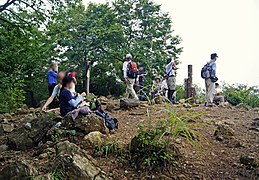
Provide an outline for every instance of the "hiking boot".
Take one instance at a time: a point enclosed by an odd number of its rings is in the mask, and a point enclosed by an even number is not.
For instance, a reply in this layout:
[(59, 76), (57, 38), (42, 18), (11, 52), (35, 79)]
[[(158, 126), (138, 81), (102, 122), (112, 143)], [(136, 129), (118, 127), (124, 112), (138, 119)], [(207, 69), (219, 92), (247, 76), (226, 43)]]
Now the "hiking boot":
[(180, 103), (174, 100), (172, 100), (171, 103), (175, 105), (178, 105)]

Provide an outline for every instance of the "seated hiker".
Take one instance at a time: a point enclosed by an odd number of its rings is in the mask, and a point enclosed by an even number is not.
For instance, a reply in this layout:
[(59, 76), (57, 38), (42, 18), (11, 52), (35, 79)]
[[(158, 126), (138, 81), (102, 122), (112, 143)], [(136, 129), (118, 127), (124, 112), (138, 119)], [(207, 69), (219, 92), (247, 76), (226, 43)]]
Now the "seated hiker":
[(165, 74), (163, 81), (161, 83), (161, 91), (163, 96), (166, 97), (167, 97), (168, 91), (167, 78), (166, 80), (167, 76)]
[(73, 96), (70, 90), (73, 86), (73, 78), (69, 76), (65, 76), (62, 83), (62, 87), (60, 93), (60, 110), (61, 116), (64, 116), (69, 112), (78, 107), (78, 105), (82, 103), (84, 99), (84, 96), (86, 96), (85, 92), (80, 95)]
[(153, 84), (151, 90), (151, 99), (152, 99), (157, 95), (162, 95), (160, 94), (161, 92), (161, 79), (159, 77), (155, 77), (154, 82), (153, 80)]
[(216, 105), (225, 105), (226, 101), (225, 102), (225, 98), (222, 94), (222, 90), (217, 82), (216, 84), (215, 82), (215, 88), (214, 97), (214, 101)]
[(65, 76), (65, 72), (64, 71), (60, 71), (58, 74), (58, 76), (59, 84), (58, 84), (55, 86), (51, 95), (46, 102), (42, 108), (43, 111), (46, 111), (48, 106), (52, 103), (53, 104), (55, 104), (51, 107), (54, 108), (60, 107), (59, 106), (58, 97), (59, 97), (61, 86), (62, 88), (62, 81)]

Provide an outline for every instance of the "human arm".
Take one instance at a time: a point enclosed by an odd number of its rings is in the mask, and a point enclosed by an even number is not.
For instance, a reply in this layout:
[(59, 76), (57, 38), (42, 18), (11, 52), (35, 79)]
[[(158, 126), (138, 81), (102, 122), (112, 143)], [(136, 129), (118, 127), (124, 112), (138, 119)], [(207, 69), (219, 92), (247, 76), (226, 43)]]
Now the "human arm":
[(74, 107), (77, 107), (83, 100), (84, 99), (83, 96), (80, 95), (78, 96), (74, 99), (73, 98), (68, 101), (69, 104)]
[(50, 96), (42, 108), (42, 111), (46, 111), (48, 106), (54, 99), (54, 97), (52, 96)]
[(57, 78), (58, 74), (59, 73), (54, 72), (56, 71), (51, 70), (47, 73), (49, 73), (49, 76), (54, 76), (52, 77)]
[(126, 81), (127, 78), (127, 67), (128, 63), (126, 61), (125, 63), (124, 61), (122, 70), (123, 72), (123, 76)]
[(51, 104), (52, 102), (57, 95), (59, 91), (59, 85), (56, 85), (53, 90), (52, 94), (48, 99), (42, 108), (43, 111), (46, 111), (48, 106), (49, 106), (50, 102)]

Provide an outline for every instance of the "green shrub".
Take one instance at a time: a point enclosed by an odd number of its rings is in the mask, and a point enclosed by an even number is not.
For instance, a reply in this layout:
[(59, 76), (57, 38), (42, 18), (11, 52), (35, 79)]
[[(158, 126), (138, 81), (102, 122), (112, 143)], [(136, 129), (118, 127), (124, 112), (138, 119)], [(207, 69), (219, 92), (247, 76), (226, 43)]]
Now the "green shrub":
[(235, 106), (241, 103), (253, 107), (259, 107), (259, 90), (257, 86), (250, 87), (246, 85), (238, 84), (234, 85), (224, 85), (223, 88), (223, 94), (227, 97), (227, 101), (231, 104)]
[(144, 167), (151, 170), (168, 167), (173, 167), (177, 165), (179, 156), (179, 151), (174, 145), (173, 140), (178, 137), (182, 137), (186, 139), (190, 143), (194, 145), (199, 134), (189, 128), (193, 125), (187, 122), (191, 120), (197, 120), (201, 117), (200, 113), (187, 112), (181, 113), (175, 112), (171, 109), (171, 105), (166, 104), (161, 108), (162, 117), (164, 112), (167, 119), (153, 119), (150, 112), (148, 115), (149, 121), (148, 125), (144, 125), (140, 126), (140, 130), (138, 135), (133, 138), (130, 145), (130, 154), (132, 163), (138, 168)]

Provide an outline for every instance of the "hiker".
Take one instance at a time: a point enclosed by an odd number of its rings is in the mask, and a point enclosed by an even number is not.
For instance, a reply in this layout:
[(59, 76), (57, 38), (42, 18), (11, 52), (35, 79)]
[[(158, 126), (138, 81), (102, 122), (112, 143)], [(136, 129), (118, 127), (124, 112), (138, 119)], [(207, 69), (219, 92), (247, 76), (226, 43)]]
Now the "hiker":
[(48, 87), (49, 95), (50, 97), (52, 93), (54, 88), (57, 84), (57, 80), (56, 80), (58, 73), (57, 75), (58, 70), (58, 66), (57, 63), (52, 63), (50, 66), (49, 70), (48, 71), (47, 75)]
[(65, 76), (63, 79), (62, 83), (62, 87), (60, 91), (60, 110), (61, 116), (64, 116), (69, 112), (76, 108), (83, 102), (84, 98), (85, 95), (86, 97), (86, 93), (82, 93), (81, 95), (78, 94), (75, 96), (74, 97), (70, 91), (70, 90), (73, 86), (73, 78), (69, 76)]
[(219, 56), (215, 53), (211, 54), (211, 60), (202, 68), (201, 72), (201, 76), (204, 80), (205, 78), (206, 96), (206, 102), (205, 106), (211, 107), (214, 106), (213, 100), (214, 100), (215, 85), (215, 81), (216, 83), (218, 79), (216, 76), (216, 61), (218, 57)]
[(168, 92), (167, 79), (166, 81), (167, 76), (164, 76), (163, 81), (161, 83), (161, 87), (162, 95), (165, 97), (167, 97)]
[(155, 98), (156, 95), (162, 95), (160, 93), (162, 92), (161, 89), (162, 91), (161, 86), (161, 81), (160, 77), (157, 76), (157, 78), (156, 76), (153, 82), (153, 84), (151, 90), (151, 99)]
[(136, 63), (132, 61), (132, 56), (131, 54), (127, 54), (126, 56), (126, 60), (123, 64), (123, 74), (125, 82), (127, 86), (126, 91), (126, 98), (129, 98), (130, 94), (131, 95), (133, 99), (137, 100), (140, 98), (138, 98), (134, 89), (134, 85), (135, 83), (138, 84), (138, 72)]
[(140, 64), (138, 72), (139, 82), (136, 86), (136, 88), (135, 89), (137, 94), (139, 94), (139, 99), (142, 100), (146, 100), (144, 89), (144, 81), (146, 74), (144, 70), (144, 64)]
[(70, 69), (68, 73), (69, 76), (72, 77), (73, 81), (73, 86), (70, 90), (72, 94), (72, 95), (76, 95), (75, 85), (77, 84), (76, 73), (76, 69)]
[(167, 61), (166, 66), (165, 70), (166, 68), (166, 75), (165, 73), (167, 85), (168, 87), (168, 91), (167, 96), (169, 100), (172, 104), (179, 104), (178, 101), (177, 103), (173, 97), (173, 95), (176, 89), (176, 72), (175, 74), (176, 69), (176, 65), (173, 59), (172, 58), (168, 58)]
[(222, 90), (219, 85), (218, 83), (215, 83), (214, 99), (215, 104), (222, 105), (224, 106), (225, 104), (225, 98), (226, 97), (222, 96)]
[[(61, 86), (62, 88), (62, 81), (65, 76), (66, 73), (64, 71), (60, 71), (58, 74), (57, 79), (58, 77), (59, 82), (60, 83), (55, 86), (51, 95), (46, 102), (42, 108), (43, 111), (46, 111), (48, 106), (50, 105), (50, 109), (59, 107), (58, 97), (59, 97)], [(54, 105), (51, 105), (52, 104)]]

